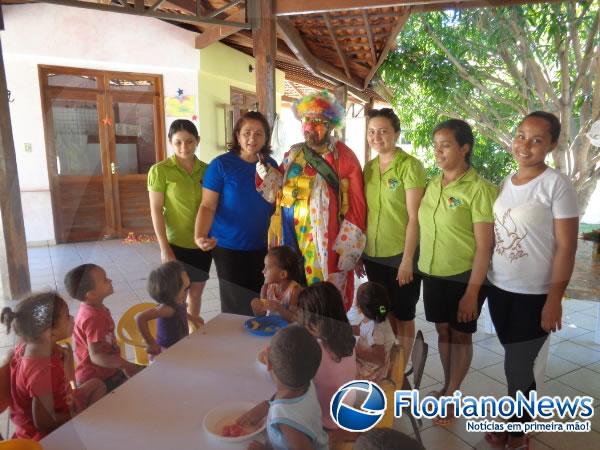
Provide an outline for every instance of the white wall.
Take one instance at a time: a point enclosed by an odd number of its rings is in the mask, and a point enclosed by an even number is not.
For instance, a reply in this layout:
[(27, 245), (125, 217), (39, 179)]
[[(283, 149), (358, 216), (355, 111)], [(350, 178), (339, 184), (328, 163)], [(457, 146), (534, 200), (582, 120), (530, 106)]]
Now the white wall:
[[(0, 34), (8, 86), (15, 101), (10, 104), (11, 116), (21, 191), (27, 241), (33, 243), (54, 240), (54, 235), (44, 139), (38, 69), (38, 64), (157, 74), (163, 75), (164, 97), (175, 95), (177, 89), (183, 89), (184, 93), (195, 97), (197, 106), (198, 76), (200, 56), (194, 42), (196, 34), (155, 19), (46, 4), (28, 4), (24, 5), (2, 5), (5, 28)], [(33, 144), (31, 153), (25, 151), (25, 143)], [(172, 117), (164, 127), (167, 131)]]

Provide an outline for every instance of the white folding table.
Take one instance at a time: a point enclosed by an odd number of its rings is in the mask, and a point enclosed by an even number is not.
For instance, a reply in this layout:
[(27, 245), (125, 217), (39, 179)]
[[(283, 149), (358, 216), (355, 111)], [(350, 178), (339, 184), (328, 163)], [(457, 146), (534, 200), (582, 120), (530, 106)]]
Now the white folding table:
[(257, 353), (268, 344), (268, 338), (253, 336), (243, 329), (243, 323), (248, 317), (221, 313), (199, 330), (182, 340), (159, 356), (155, 362), (120, 387), (44, 438), (41, 443), (45, 450), (96, 450), (245, 449), (247, 444), (225, 445), (205, 433), (202, 426), (203, 418), (209, 410), (221, 404), (236, 401), (246, 401), (257, 403), (271, 397), (276, 389), (268, 373), (257, 361)]

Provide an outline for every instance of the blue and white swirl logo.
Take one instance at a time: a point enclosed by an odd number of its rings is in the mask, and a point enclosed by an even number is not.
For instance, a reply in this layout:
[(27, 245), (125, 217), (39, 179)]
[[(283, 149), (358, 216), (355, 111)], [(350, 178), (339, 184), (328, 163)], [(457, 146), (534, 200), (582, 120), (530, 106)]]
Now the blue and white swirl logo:
[[(387, 401), (383, 390), (375, 383), (365, 380), (354, 380), (342, 386), (333, 396), (330, 405), (330, 414), (334, 422), (343, 429), (353, 432), (361, 432), (370, 430), (380, 421), (384, 414), (387, 406)], [(362, 402), (357, 406), (356, 401)]]

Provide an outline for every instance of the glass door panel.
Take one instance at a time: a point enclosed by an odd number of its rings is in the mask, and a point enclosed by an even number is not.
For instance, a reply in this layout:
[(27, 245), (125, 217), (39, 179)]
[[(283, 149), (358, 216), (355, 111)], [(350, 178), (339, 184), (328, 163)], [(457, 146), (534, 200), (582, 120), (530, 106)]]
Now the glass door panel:
[(102, 176), (101, 153), (98, 131), (98, 112), (96, 101), (75, 99), (65, 99), (59, 98), (51, 100), (51, 112), (54, 142), (57, 161), (57, 174), (63, 176), (71, 175), (76, 176)]
[(119, 175), (138, 174), (146, 174), (151, 166), (156, 163), (157, 158), (156, 145), (155, 109), (152, 97), (139, 99), (143, 102), (135, 102), (131, 99), (114, 99), (112, 105), (115, 127), (115, 160), (116, 170)]

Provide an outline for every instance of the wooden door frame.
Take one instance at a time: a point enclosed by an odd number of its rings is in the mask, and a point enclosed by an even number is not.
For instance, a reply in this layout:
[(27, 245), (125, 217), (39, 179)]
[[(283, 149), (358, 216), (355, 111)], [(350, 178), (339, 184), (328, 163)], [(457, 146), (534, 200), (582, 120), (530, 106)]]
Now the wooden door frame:
[[(89, 97), (95, 91), (98, 116), (98, 133), (100, 146), (105, 208), (105, 235), (111, 235), (116, 237), (121, 235), (120, 211), (118, 189), (118, 178), (111, 175), (110, 164), (114, 160), (116, 149), (115, 132), (110, 133), (108, 127), (100, 125), (102, 118), (110, 117), (114, 127), (114, 116), (112, 109), (108, 103), (111, 91), (108, 87), (110, 78), (150, 79), (154, 84), (154, 92), (145, 94), (154, 96), (154, 106), (156, 162), (163, 160), (166, 154), (165, 145), (165, 124), (163, 83), (162, 74), (150, 74), (47, 65), (39, 64), (38, 70), (46, 155), (55, 239), (57, 243), (67, 242), (67, 238), (59, 212), (57, 189), (58, 169), (56, 163), (56, 150), (54, 144), (54, 131), (53, 122), (50, 118), (51, 110), (51, 99), (60, 98), (60, 92), (67, 91), (72, 94), (80, 91)], [(51, 86), (47, 83), (49, 71), (66, 75), (88, 75), (96, 77), (96, 88), (83, 88), (56, 86)], [(112, 92), (127, 94), (127, 91), (113, 91)], [(144, 94), (141, 92), (130, 92), (129, 94)]]

